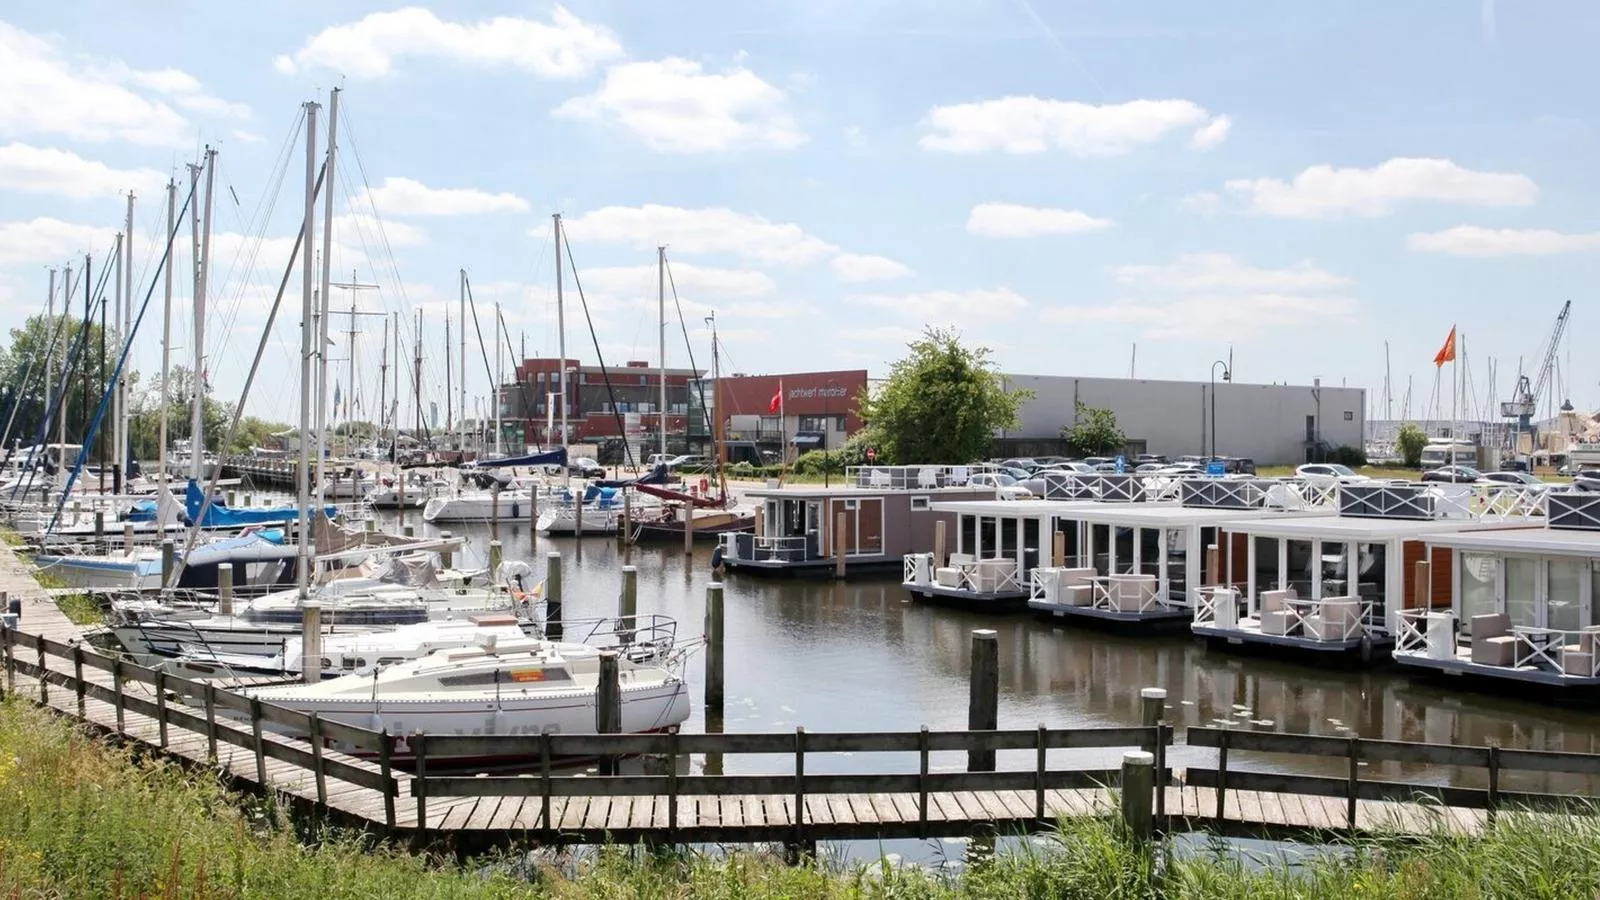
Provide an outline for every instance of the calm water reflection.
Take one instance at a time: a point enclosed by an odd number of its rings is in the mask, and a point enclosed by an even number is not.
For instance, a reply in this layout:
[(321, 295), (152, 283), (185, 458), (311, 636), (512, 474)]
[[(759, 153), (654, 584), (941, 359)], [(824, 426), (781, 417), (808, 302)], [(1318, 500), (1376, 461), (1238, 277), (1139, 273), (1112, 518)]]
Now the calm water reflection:
[[(965, 728), (970, 634), (976, 628), (995, 629), (1001, 646), (1001, 727), (1137, 725), (1140, 688), (1158, 686), (1169, 690), (1169, 720), (1179, 727), (1229, 722), (1240, 728), (1447, 743), (1600, 752), (1600, 714), (1584, 709), (1562, 709), (1467, 693), (1385, 672), (1339, 672), (1209, 651), (1186, 637), (1122, 637), (1086, 630), (1056, 627), (1024, 615), (986, 615), (910, 602), (898, 583), (773, 580), (734, 575), (727, 581), (725, 594), (727, 707), (724, 728), (729, 731), (915, 729)], [(532, 539), (526, 524), (499, 529), (507, 559), (527, 559), (543, 574), (545, 553), (556, 549), (565, 557), (565, 608), (569, 617), (609, 615), (617, 610), (624, 553), (609, 539)], [(639, 612), (674, 615), (684, 637), (701, 633), (710, 547), (685, 557), (680, 547), (639, 547), (630, 556), (639, 571)], [(1503, 778), (1504, 789), (1596, 793), (1586, 778), (1517, 772)], [(1472, 771), (1384, 764), (1368, 774), (1481, 786), (1482, 775)], [(915, 758), (819, 760), (813, 771), (873, 767), (913, 772)], [(1342, 762), (1260, 756), (1253, 763), (1342, 776)], [(458, 525), (449, 529), (468, 538), (468, 559), (485, 560), (490, 528)], [(727, 760), (727, 771), (783, 771), (785, 760), (744, 757)], [(687, 730), (704, 729), (699, 658), (689, 664), (697, 708)], [(1072, 757), (1074, 763), (1114, 767), (1120, 754), (1100, 750)], [(1173, 754), (1173, 765), (1213, 763), (1211, 751), (1180, 749)], [(937, 761), (941, 768), (957, 768), (965, 758), (953, 754)], [(1014, 764), (1031, 766), (1031, 753), (1022, 753)]]

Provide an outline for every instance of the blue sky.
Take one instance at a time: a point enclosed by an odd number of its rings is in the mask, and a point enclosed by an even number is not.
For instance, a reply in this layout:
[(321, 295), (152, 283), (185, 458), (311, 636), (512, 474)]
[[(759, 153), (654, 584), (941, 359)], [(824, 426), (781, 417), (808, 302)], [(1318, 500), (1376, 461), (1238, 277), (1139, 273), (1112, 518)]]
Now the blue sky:
[[(297, 225), (304, 151), (288, 147), (303, 101), (345, 87), (333, 267), (381, 287), (360, 297), (363, 311), (401, 311), (408, 356), (414, 310), (424, 310), (425, 390), (442, 401), (444, 310), (456, 317), (456, 269), (468, 269), (483, 322), (498, 299), (513, 338), (542, 356), (557, 349), (549, 214), (561, 211), (606, 362), (656, 358), (654, 246), (666, 244), (699, 364), (709, 365), (704, 314), (715, 309), (730, 369), (754, 373), (864, 365), (878, 375), (924, 324), (954, 325), (1013, 373), (1126, 375), (1135, 342), (1139, 377), (1202, 379), (1231, 346), (1239, 380), (1344, 383), (1380, 390), (1389, 344), (1398, 413), (1409, 377), (1417, 417), (1435, 378), (1431, 359), (1452, 324), (1462, 328), (1477, 402), (1509, 389), (1520, 361), (1529, 369), (1563, 300), (1575, 301), (1560, 376), (1579, 407), (1600, 407), (1600, 359), (1587, 351), (1600, 244), (1592, 39), (1600, 8), (1585, 2), (1202, 3), (888, 2), (395, 4), (287, 1), (245, 14), (227, 3), (173, 3), (161, 17), (116, 3), (14, 4), (0, 22), (0, 324), (12, 325), (43, 307), (48, 268), (109, 246), (129, 186), (137, 190), (135, 269), (148, 283), (164, 180), (208, 142), (221, 147), (207, 366), (220, 393), (236, 396)], [(299, 274), (266, 351), (266, 377), (248, 402), (253, 412), (294, 420)], [(364, 404), (375, 407), (379, 320), (367, 320), (356, 348)], [(568, 355), (595, 356), (581, 309), (568, 291)], [(158, 368), (158, 306), (136, 342), (136, 367)], [(469, 390), (482, 395), (488, 382), (475, 345), (468, 362)], [(175, 335), (189, 334), (189, 292), (180, 286)], [(667, 361), (688, 361), (674, 320)]]

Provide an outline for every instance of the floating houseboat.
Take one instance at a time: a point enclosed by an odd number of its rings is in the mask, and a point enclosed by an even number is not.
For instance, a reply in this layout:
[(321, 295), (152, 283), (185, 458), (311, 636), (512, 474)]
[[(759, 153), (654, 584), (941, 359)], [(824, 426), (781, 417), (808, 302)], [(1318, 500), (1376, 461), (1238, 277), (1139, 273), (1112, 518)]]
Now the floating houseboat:
[(834, 571), (841, 556), (846, 573), (901, 567), (906, 553), (932, 550), (937, 520), (952, 524), (955, 516), (933, 510), (935, 502), (996, 498), (995, 486), (972, 484), (972, 477), (985, 471), (983, 466), (868, 466), (848, 468), (843, 484), (829, 487), (820, 485), (770, 486), (745, 491), (746, 500), (758, 507), (755, 532), (722, 534), (721, 561), (730, 570), (771, 574), (823, 574)]
[(1101, 507), (1163, 502), (1175, 496), (1167, 484), (1152, 485), (1149, 479), (1129, 474), (1046, 475), (1041, 500), (941, 500), (931, 506), (936, 513), (953, 517), (954, 550), (947, 555), (945, 545), (936, 532), (932, 550), (906, 554), (903, 561), (903, 587), (913, 595), (928, 600), (967, 603), (982, 606), (1021, 604), (1029, 598), (1032, 573), (1039, 567), (1076, 568), (1081, 552), (1074, 512)]
[(1426, 543), (1442, 564), (1429, 570), (1433, 589), (1448, 591), (1449, 606), (1401, 610), (1393, 655), (1395, 662), (1437, 672), (1543, 686), (1565, 692), (1593, 693), (1600, 683), (1600, 493), (1550, 493), (1547, 498), (1546, 528), (1509, 531), (1460, 532), (1429, 536)]
[[(1265, 479), (1208, 477), (1182, 480), (1179, 503), (1098, 503), (1070, 511), (1066, 525), (1076, 545), (1065, 566), (1033, 572), (1028, 607), (1047, 617), (1153, 629), (1187, 626), (1193, 617), (1194, 587), (1215, 582), (1222, 576), (1221, 524), (1244, 517), (1279, 518), (1332, 515), (1326, 493), (1302, 482)], [(1216, 555), (1207, 556), (1210, 547), (1218, 547)]]
[(1191, 630), (1223, 646), (1247, 646), (1313, 651), (1313, 656), (1351, 655), (1366, 661), (1391, 650), (1402, 610), (1450, 604), (1446, 587), (1431, 592), (1418, 578), (1420, 561), (1441, 568), (1448, 566), (1448, 550), (1428, 551), (1428, 538), (1448, 533), (1535, 527), (1542, 523), (1542, 494), (1509, 486), (1370, 482), (1338, 485), (1338, 516), (1239, 518), (1219, 524), (1220, 579), (1198, 589)]

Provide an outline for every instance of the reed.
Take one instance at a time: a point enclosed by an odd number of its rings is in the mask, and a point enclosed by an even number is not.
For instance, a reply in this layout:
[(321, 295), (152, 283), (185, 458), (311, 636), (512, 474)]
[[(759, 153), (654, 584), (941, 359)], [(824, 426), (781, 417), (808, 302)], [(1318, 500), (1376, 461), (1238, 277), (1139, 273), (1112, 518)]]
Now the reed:
[(790, 898), (1073, 898), (1313, 898), (1380, 897), (1384, 900), (1595, 897), (1600, 894), (1600, 817), (1590, 814), (1504, 814), (1482, 838), (1468, 839), (1440, 831), (1419, 836), (1378, 835), (1316, 851), (1293, 864), (1269, 850), (1245, 853), (1222, 843), (1140, 845), (1126, 837), (1113, 819), (1067, 821), (1051, 834), (1026, 840), (959, 875), (881, 862), (869, 865), (813, 862), (788, 867), (776, 855), (748, 852), (610, 847), (584, 857), (519, 855), (467, 863), (417, 857), (375, 844), (364, 836), (291, 819), (268, 803), (232, 795), (214, 778), (95, 740), (50, 714), (10, 698), (0, 708), (0, 897), (215, 898), (516, 898)]

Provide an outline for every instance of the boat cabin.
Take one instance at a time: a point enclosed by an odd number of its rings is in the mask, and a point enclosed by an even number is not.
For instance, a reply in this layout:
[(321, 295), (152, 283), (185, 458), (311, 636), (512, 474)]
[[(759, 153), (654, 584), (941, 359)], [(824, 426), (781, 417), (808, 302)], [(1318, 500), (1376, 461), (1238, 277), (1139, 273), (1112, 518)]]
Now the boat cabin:
[(1251, 645), (1313, 651), (1318, 655), (1357, 654), (1365, 661), (1390, 650), (1403, 609), (1449, 604), (1447, 590), (1430, 591), (1421, 562), (1441, 568), (1448, 564), (1444, 551), (1430, 552), (1427, 541), (1434, 536), (1457, 532), (1534, 527), (1541, 522), (1538, 497), (1522, 489), (1506, 486), (1371, 482), (1338, 486), (1338, 516), (1237, 519), (1219, 524), (1219, 579), (1197, 590), (1192, 630), (1225, 646)]
[(1041, 566), (1067, 566), (1075, 563), (1076, 545), (1067, 540), (1073, 511), (1099, 504), (1091, 500), (985, 500), (937, 501), (932, 508), (939, 515), (952, 517), (953, 552), (946, 553), (947, 544), (937, 529), (931, 550), (908, 553), (903, 558), (903, 587), (915, 596), (927, 600), (969, 602), (981, 606), (1024, 602), (1028, 596), (1031, 573)]
[(1447, 605), (1405, 610), (1400, 613), (1393, 656), (1397, 663), (1447, 673), (1534, 684), (1565, 690), (1600, 688), (1600, 493), (1552, 493), (1547, 498), (1546, 528), (1433, 535), (1426, 541), (1438, 562), (1430, 572), (1432, 590), (1445, 593)]
[(1295, 484), (1256, 478), (1194, 478), (1181, 481), (1179, 503), (1100, 503), (1077, 507), (1064, 516), (1063, 528), (1070, 539), (1066, 563), (1032, 573), (1028, 606), (1044, 616), (1157, 628), (1186, 625), (1192, 617), (1193, 587), (1216, 582), (1221, 575), (1221, 553), (1209, 558), (1207, 548), (1218, 546), (1222, 523), (1253, 515), (1272, 518), (1331, 514), (1331, 510), (1313, 504)]
[(995, 499), (995, 487), (972, 485), (972, 477), (986, 470), (981, 466), (867, 466), (848, 469), (843, 483), (832, 487), (813, 485), (770, 486), (746, 491), (746, 498), (758, 507), (755, 532), (722, 534), (722, 563), (732, 570), (777, 574), (826, 574), (842, 564), (846, 573), (900, 567), (906, 553), (933, 549), (937, 521), (953, 524), (954, 515), (933, 510), (936, 501)]

